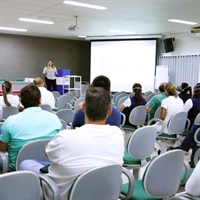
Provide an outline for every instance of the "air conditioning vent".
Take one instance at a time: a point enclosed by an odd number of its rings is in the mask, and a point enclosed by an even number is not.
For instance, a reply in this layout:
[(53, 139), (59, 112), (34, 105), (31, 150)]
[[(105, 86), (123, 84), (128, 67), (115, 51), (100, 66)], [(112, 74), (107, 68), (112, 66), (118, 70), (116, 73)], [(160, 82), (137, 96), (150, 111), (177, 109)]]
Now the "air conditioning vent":
[(190, 33), (194, 36), (195, 36), (199, 37), (200, 35), (200, 27), (193, 27), (190, 31)]

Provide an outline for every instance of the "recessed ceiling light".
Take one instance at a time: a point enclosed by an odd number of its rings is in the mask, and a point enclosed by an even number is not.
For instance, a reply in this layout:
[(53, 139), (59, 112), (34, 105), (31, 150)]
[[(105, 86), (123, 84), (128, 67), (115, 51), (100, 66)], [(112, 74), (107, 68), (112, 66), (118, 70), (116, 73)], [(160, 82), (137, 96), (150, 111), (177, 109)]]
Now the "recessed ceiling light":
[(54, 24), (54, 22), (52, 21), (41, 20), (35, 19), (23, 18), (19, 18), (20, 21), (32, 22), (39, 23), (50, 24)]
[(168, 21), (178, 23), (186, 24), (191, 25), (195, 25), (199, 23), (187, 21), (176, 19), (168, 19)]
[(69, 1), (67, 0), (63, 2), (63, 3), (71, 5), (84, 7), (96, 9), (103, 10), (108, 9), (106, 7), (100, 6), (90, 4), (82, 3), (73, 1)]
[(25, 29), (12, 28), (8, 27), (0, 27), (1, 30), (5, 30), (14, 31), (27, 32), (27, 30)]
[(126, 34), (136, 34), (133, 32), (126, 31), (118, 30), (108, 30), (111, 32), (121, 33)]

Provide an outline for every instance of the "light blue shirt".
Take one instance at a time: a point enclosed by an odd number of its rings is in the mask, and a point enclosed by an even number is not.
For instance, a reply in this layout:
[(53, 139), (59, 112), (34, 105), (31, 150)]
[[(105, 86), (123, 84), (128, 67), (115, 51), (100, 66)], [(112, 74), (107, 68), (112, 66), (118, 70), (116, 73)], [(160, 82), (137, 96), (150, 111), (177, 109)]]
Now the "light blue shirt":
[(54, 114), (43, 110), (39, 107), (31, 107), (26, 109), (22, 112), (16, 115), (11, 116), (8, 118), (6, 120), (1, 128), (2, 132), (0, 136), (0, 140), (5, 143), (9, 144), (8, 148), (9, 162), (9, 167), (13, 169), (15, 169), (15, 165), (16, 159), (18, 152), (23, 145), (29, 142), (34, 140), (47, 139), (51, 139), (62, 129), (62, 125), (58, 117)]

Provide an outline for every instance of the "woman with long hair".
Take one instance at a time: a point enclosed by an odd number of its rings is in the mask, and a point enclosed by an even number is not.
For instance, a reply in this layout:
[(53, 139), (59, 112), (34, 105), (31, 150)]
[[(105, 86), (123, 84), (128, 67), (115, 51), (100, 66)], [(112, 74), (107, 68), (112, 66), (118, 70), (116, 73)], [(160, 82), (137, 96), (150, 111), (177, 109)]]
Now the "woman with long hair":
[(177, 87), (177, 91), (181, 92), (179, 93), (179, 97), (183, 100), (184, 103), (190, 98), (192, 97), (192, 90), (190, 86), (188, 85), (189, 84), (184, 82), (180, 84), (181, 85)]
[[(167, 96), (167, 98), (163, 99), (161, 103), (161, 110), (160, 119), (163, 120), (164, 126), (165, 127), (163, 131), (166, 134), (170, 134), (167, 128), (167, 124), (169, 120), (172, 116), (173, 115), (178, 113), (179, 112), (183, 111), (183, 108), (184, 104), (182, 99), (180, 98), (179, 97), (177, 92), (176, 89), (175, 85), (173, 83), (169, 82), (170, 83), (167, 83), (165, 88), (165, 92)], [(159, 121), (155, 125), (157, 132), (160, 132), (162, 127)]]
[(127, 99), (124, 103), (120, 105), (120, 109), (126, 116), (126, 120), (125, 124), (127, 125), (131, 125), (129, 121), (129, 116), (132, 110), (136, 107), (141, 105), (145, 105), (147, 103), (145, 99), (142, 96), (142, 88), (141, 84), (137, 83), (135, 83), (132, 88), (133, 96)]
[(2, 86), (3, 96), (0, 97), (0, 104), (2, 107), (11, 106), (17, 107), (19, 108), (20, 103), (19, 96), (15, 95), (12, 94), (12, 84), (8, 81), (6, 81), (2, 83)]
[(51, 91), (51, 86), (53, 87), (53, 91), (57, 91), (56, 80), (56, 76), (54, 75), (58, 74), (57, 71), (56, 67), (54, 65), (52, 60), (50, 59), (47, 64), (47, 66), (45, 66), (43, 70), (43, 74), (45, 74), (45, 81), (47, 86), (47, 90)]

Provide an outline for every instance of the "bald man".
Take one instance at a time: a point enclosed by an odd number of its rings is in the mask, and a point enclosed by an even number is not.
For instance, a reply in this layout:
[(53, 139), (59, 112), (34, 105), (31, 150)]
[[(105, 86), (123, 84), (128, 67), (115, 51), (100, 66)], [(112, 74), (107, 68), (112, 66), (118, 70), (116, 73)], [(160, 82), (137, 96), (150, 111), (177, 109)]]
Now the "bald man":
[(44, 86), (44, 82), (43, 81), (40, 77), (36, 77), (33, 82), (35, 86), (37, 86), (39, 89), (41, 93), (41, 97), (42, 103), (40, 104), (47, 104), (51, 106), (51, 108), (55, 108), (55, 99), (52, 93), (53, 92), (48, 91)]

